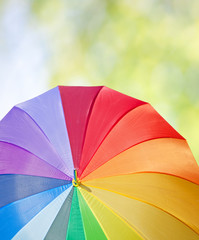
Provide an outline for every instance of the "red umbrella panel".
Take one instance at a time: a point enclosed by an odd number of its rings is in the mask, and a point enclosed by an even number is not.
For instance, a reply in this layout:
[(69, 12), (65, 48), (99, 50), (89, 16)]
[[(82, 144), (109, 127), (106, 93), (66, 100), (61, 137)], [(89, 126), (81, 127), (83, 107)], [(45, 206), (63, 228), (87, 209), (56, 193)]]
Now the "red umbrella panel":
[(0, 235), (2, 239), (26, 240), (33, 239), (54, 239), (58, 240), (71, 239), (151, 239), (155, 240), (182, 239), (199, 240), (199, 168), (185, 139), (169, 124), (165, 121), (149, 103), (128, 96), (104, 86), (96, 87), (74, 87), (58, 86), (39, 96), (15, 106), (10, 111), (0, 122)]

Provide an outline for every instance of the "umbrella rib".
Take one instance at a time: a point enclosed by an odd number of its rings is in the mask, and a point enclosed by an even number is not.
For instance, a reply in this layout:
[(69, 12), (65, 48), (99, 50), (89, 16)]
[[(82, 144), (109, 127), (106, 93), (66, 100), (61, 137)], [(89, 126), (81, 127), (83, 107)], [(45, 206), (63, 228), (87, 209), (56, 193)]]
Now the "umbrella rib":
[[(35, 215), (16, 233), (13, 238), (13, 239), (18, 239), (18, 237), (16, 238), (16, 236), (20, 235), (20, 232), (24, 230), (23, 229), (27, 227), (37, 219), (38, 217), (39, 216), (45, 212), (46, 212), (46, 209), (48, 209), (50, 205), (51, 207), (53, 203), (59, 199), (59, 205), (58, 209), (59, 209), (56, 213), (54, 217), (54, 218), (49, 226), (48, 230), (45, 234), (45, 237), (53, 223), (59, 212), (64, 203), (64, 202), (71, 191), (72, 186), (71, 186), (69, 187), (62, 192), (57, 196), (54, 198), (46, 205)], [(67, 193), (67, 196), (62, 199), (59, 197), (62, 197), (64, 193), (65, 195), (67, 190), (68, 191), (69, 189), (69, 193)], [(62, 202), (60, 206), (60, 204), (61, 200)], [(66, 186), (68, 185), (63, 185)], [(54, 189), (56, 189), (55, 187)]]
[[(46, 234), (44, 239), (46, 240), (48, 235), (52, 229), (52, 228), (56, 223), (57, 218), (60, 213), (63, 209), (64, 205), (68, 202), (66, 201), (70, 201), (69, 212), (68, 218), (70, 217), (71, 205), (73, 194), (73, 189), (72, 187), (68, 195), (62, 205), (62, 206), (57, 214), (54, 219), (54, 220), (50, 226), (47, 233)], [(67, 221), (66, 234), (67, 235), (68, 222)]]
[[(8, 204), (24, 198), (41, 192), (65, 185), (69, 184), (72, 182), (69, 180), (65, 180), (54, 178), (39, 176), (30, 175), (16, 174), (1, 174), (0, 177), (0, 208)], [(16, 192), (16, 189), (20, 189), (18, 190)], [(9, 193), (12, 192), (12, 195)]]
[[(108, 240), (108, 237), (106, 232), (102, 224), (100, 224), (102, 223), (98, 221), (97, 218), (96, 214), (95, 214), (91, 208), (90, 209), (92, 213), (96, 219), (99, 225), (103, 231), (103, 232), (105, 235)], [(89, 205), (87, 201), (84, 197), (83, 194), (82, 195), (80, 191), (80, 195), (81, 194), (84, 200), (89, 207)]]
[[(49, 142), (53, 147), (54, 149), (54, 147), (50, 141), (50, 140), (46, 134), (43, 130), (38, 124), (32, 117), (30, 114), (23, 109), (16, 106), (14, 107), (21, 111), (25, 113), (35, 124), (45, 136)], [(58, 152), (56, 150), (56, 152), (59, 156), (61, 158)]]
[[(82, 222), (83, 226), (84, 234), (87, 240), (87, 237), (86, 237), (88, 233), (87, 233), (86, 228), (85, 224), (86, 225), (84, 218), (83, 213), (84, 212), (86, 211), (86, 207), (82, 204), (81, 203), (81, 197), (83, 197), (80, 191), (78, 190), (77, 189), (79, 205), (82, 218)], [(98, 221), (98, 224), (100, 225), (101, 229), (102, 227), (99, 223)], [(86, 203), (88, 205), (84, 198), (83, 199)], [(90, 222), (89, 220), (89, 225), (91, 226)], [(104, 234), (106, 235), (105, 232)]]
[[(61, 194), (64, 192), (71, 187), (73, 186), (69, 183), (70, 184), (65, 184), (57, 187), (51, 188), (53, 189), (48, 189), (44, 191), (33, 194), (29, 196), (27, 196), (23, 198), (17, 200), (8, 204), (4, 205), (1, 209), (10, 207), (11, 206), (14, 204), (22, 202), (25, 200), (30, 199), (32, 197), (38, 196), (43, 193), (47, 193), (47, 192), (62, 188), (67, 187), (66, 189), (62, 191), (62, 193), (61, 193), (51, 200), (46, 206), (47, 206), (55, 199)], [(39, 212), (35, 215), (33, 216), (36, 216)], [(30, 220), (31, 222), (32, 217)]]
[[(143, 143), (154, 140), (159, 139), (177, 139), (181, 141), (187, 141), (184, 139), (180, 139), (172, 137), (162, 137), (156, 138), (155, 137), (147, 139), (135, 144), (130, 146), (122, 151), (113, 156), (105, 162), (101, 164), (95, 169), (84, 176), (84, 178), (82, 178), (82, 181), (84, 181), (83, 179), (87, 177), (101, 167), (113, 159), (117, 156), (120, 156), (118, 155), (125, 153), (123, 152), (127, 151), (133, 147), (134, 147)], [(84, 172), (86, 168), (84, 170), (82, 173), (83, 175), (83, 172)], [(89, 162), (87, 166), (86, 167), (88, 166), (90, 162)], [(123, 174), (121, 175), (125, 175), (127, 174)]]
[[(92, 160), (95, 155), (105, 140), (106, 138), (120, 121), (130, 112), (142, 108), (140, 107), (145, 107), (147, 104), (157, 116), (161, 118), (163, 122), (165, 122), (175, 133), (176, 131), (177, 136), (176, 137), (172, 136), (171, 137), (167, 136), (161, 136), (157, 138), (168, 138), (181, 139), (185, 140), (184, 137), (183, 137), (168, 123), (149, 103), (145, 102), (143, 104), (138, 106), (135, 108), (131, 109), (122, 116), (121, 117), (112, 127), (108, 133), (105, 136), (100, 144), (97, 148), (93, 155), (86, 166), (82, 172), (81, 176), (80, 175), (80, 179), (81, 177)], [(126, 150), (132, 147), (132, 146), (136, 146), (138, 144), (145, 142), (149, 140), (155, 139), (158, 137), (156, 136), (150, 138), (149, 139), (143, 140), (139, 142), (132, 145), (126, 149), (125, 149), (113, 156), (114, 157)], [(91, 172), (88, 172), (84, 177), (88, 176)], [(108, 161), (110, 160), (109, 158)]]
[[(104, 87), (105, 86), (101, 86), (101, 88), (98, 92), (94, 99), (93, 100), (91, 105), (89, 111), (87, 119), (85, 128), (84, 133), (83, 139), (81, 153), (84, 147), (85, 140), (88, 126), (90, 119), (91, 114), (97, 98), (99, 94)], [(80, 161), (81, 163), (81, 158)]]
[[(138, 106), (134, 108), (132, 108), (123, 114), (113, 125), (105, 135), (99, 145), (95, 151), (87, 164), (84, 168), (80, 177), (82, 176), (85, 170), (95, 155), (98, 150), (99, 149), (106, 138), (117, 124), (131, 111), (132, 111), (144, 105), (148, 104), (147, 102), (143, 102), (143, 104)], [(85, 176), (85, 177), (89, 175), (90, 173), (89, 174)]]
[(84, 177), (81, 181), (81, 182), (85, 182), (85, 183), (90, 181), (95, 180), (107, 178), (116, 177), (130, 175), (132, 175), (146, 173), (151, 173), (162, 174), (171, 176), (183, 179), (184, 180), (194, 184), (198, 186), (198, 183), (190, 180), (191, 179), (184, 178), (183, 176), (179, 176), (171, 173), (162, 172), (154, 171), (136, 171), (138, 172), (124, 173), (122, 174), (109, 176), (101, 177), (93, 179), (84, 180)]
[(0, 140), (0, 142), (3, 142), (17, 147), (18, 148), (19, 148), (31, 154), (36, 157), (43, 162), (53, 168), (60, 172), (66, 176), (72, 179), (71, 176), (68, 175), (62, 171), (51, 164), (45, 160), (35, 154), (30, 151), (26, 149), (21, 146), (17, 145), (16, 144), (5, 141)]
[(194, 232), (198, 235), (199, 235), (199, 233), (197, 232), (191, 227), (186, 223), (174, 215), (169, 212), (168, 212), (165, 210), (153, 204), (138, 198), (130, 196), (126, 194), (121, 193), (116, 191), (103, 188), (90, 185), (86, 185), (88, 186), (99, 189), (115, 193), (123, 196), (129, 198), (136, 200), (149, 205), (158, 209), (164, 212), (173, 217), (179, 221), (183, 224), (185, 225)]
[[(62, 166), (65, 166), (66, 168), (64, 160), (62, 159), (60, 155), (57, 151), (55, 147), (54, 147), (52, 143), (46, 134), (43, 130), (38, 124), (31, 116), (31, 115), (22, 109), (16, 106), (14, 107), (21, 111), (25, 113), (35, 124), (40, 130), (44, 135), (46, 139), (47, 139), (50, 144), (50, 145), (56, 153), (59, 158), (60, 162), (64, 165)], [(69, 173), (68, 169), (67, 170)], [(72, 177), (71, 175), (70, 177)]]
[[(89, 194), (102, 204), (112, 213), (116, 216), (130, 228), (140, 236), (143, 240), (147, 240), (146, 236), (144, 236), (135, 228), (134, 227), (134, 226), (130, 224), (124, 219), (119, 215), (112, 209), (106, 204), (96, 196), (93, 194), (89, 192), (87, 193)], [(92, 212), (96, 218), (97, 219), (98, 219), (96, 215), (93, 211), (91, 208), (91, 210)], [(103, 227), (99, 221), (99, 223), (100, 225), (104, 231), (105, 232), (106, 232), (104, 228)], [(85, 198), (84, 198), (87, 204), (89, 205), (89, 204)], [(82, 196), (84, 197), (83, 193)], [(107, 234), (106, 235), (107, 237)]]

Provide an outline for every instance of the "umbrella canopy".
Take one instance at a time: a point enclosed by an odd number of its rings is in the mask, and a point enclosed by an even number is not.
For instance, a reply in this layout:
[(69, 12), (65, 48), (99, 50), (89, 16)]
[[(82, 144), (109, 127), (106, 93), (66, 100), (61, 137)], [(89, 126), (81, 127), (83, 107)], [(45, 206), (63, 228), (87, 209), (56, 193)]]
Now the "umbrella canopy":
[(128, 96), (106, 87), (71, 87), (59, 86), (35, 98), (15, 106), (0, 122), (0, 239), (29, 240), (51, 239), (56, 240), (75, 239), (114, 239), (139, 239), (166, 240), (171, 239), (188, 240), (199, 240), (199, 168), (185, 139), (160, 116), (150, 104)]

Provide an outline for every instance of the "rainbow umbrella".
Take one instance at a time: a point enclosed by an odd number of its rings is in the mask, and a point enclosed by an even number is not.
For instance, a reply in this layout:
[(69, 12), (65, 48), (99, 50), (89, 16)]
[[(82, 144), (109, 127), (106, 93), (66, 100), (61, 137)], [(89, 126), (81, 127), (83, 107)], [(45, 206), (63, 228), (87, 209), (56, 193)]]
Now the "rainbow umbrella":
[(35, 98), (15, 106), (0, 122), (0, 239), (36, 240), (45, 239), (53, 240), (78, 239), (104, 239), (121, 240), (125, 239), (178, 240), (199, 240), (199, 168), (193, 156), (185, 139), (170, 126), (154, 109), (150, 104), (125, 95), (106, 87), (69, 87), (59, 86)]

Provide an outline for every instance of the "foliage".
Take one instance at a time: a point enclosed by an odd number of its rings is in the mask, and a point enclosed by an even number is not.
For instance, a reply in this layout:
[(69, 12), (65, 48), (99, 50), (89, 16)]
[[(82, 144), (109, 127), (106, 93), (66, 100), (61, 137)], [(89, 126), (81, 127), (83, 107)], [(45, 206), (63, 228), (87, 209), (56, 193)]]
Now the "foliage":
[(187, 139), (199, 164), (199, 151), (198, 147), (199, 137), (199, 98), (198, 94), (199, 84), (199, 17), (198, 13), (199, 1), (175, 0), (171, 1), (161, 0), (121, 0), (86, 0), (82, 1), (76, 0), (71, 1), (61, 0), (31, 0), (30, 5), (36, 28), (43, 34), (47, 55), (46, 60), (50, 74), (50, 86), (53, 87), (58, 84), (71, 85), (105, 85), (127, 94), (149, 102), (157, 109), (159, 113)]

